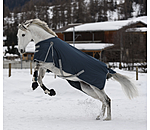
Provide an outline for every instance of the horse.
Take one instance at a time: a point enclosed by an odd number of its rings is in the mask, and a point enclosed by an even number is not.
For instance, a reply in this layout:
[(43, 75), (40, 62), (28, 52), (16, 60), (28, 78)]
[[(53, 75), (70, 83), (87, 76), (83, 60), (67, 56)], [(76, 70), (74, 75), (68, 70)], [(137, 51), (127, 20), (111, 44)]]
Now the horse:
[[(18, 25), (18, 31), (17, 35), (18, 39), (18, 50), (21, 54), (25, 54), (25, 49), (30, 41), (34, 41), (36, 49), (35, 51), (34, 58), (36, 65), (34, 68), (34, 72), (32, 80), (32, 89), (34, 90), (39, 86), (43, 89), (44, 93), (49, 95), (53, 97), (56, 93), (54, 89), (49, 89), (44, 85), (42, 80), (47, 70), (50, 71), (59, 77), (67, 80), (70, 85), (76, 88), (86, 94), (102, 102), (102, 107), (99, 114), (96, 118), (96, 120), (102, 119), (105, 121), (111, 120), (111, 100), (105, 92), (104, 89), (106, 79), (113, 78), (120, 83), (125, 93), (129, 99), (131, 99), (138, 96), (138, 91), (132, 80), (128, 77), (124, 75), (118, 73), (109, 68), (108, 68), (106, 64), (88, 55), (65, 42), (59, 39), (55, 32), (51, 30), (48, 26), (46, 22), (42, 21), (39, 19), (32, 19)], [(106, 107), (107, 109), (106, 118), (104, 118)], [(44, 55), (44, 60), (39, 59)], [(83, 60), (83, 63), (78, 61)], [(47, 58), (50, 57), (50, 59)], [(73, 73), (72, 70), (70, 70), (73, 69)], [(68, 57), (69, 54), (69, 59)]]

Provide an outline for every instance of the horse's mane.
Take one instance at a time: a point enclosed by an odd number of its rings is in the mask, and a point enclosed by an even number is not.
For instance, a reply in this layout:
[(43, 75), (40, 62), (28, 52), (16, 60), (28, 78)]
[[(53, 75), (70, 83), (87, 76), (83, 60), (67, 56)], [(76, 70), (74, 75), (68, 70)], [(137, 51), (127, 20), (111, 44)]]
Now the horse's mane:
[(38, 25), (39, 26), (45, 30), (47, 32), (55, 36), (57, 36), (56, 33), (49, 28), (46, 22), (42, 21), (39, 19), (30, 19), (32, 20), (28, 20), (23, 24), (28, 27), (29, 25), (34, 24)]

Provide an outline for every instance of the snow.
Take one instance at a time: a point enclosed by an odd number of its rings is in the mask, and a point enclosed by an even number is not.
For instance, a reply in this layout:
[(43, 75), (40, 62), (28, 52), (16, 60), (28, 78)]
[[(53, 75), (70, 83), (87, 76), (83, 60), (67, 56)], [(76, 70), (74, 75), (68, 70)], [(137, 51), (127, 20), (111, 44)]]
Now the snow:
[(5, 53), (7, 54), (4, 56), (9, 57), (18, 57), (18, 55), (16, 54)]
[[(134, 23), (140, 21), (146, 24), (147, 24), (147, 16), (141, 16), (143, 17), (134, 18), (127, 20), (111, 21), (101, 22), (89, 23), (80, 25), (75, 27), (75, 30), (76, 32), (81, 31), (90, 31), (95, 30), (93, 31), (98, 31), (103, 30), (101, 31), (105, 30), (109, 31), (113, 30), (117, 30), (123, 27), (124, 26), (134, 22)], [(72, 32), (73, 30), (73, 28), (69, 28), (64, 32)]]
[[(31, 81), (32, 77), (29, 69), (12, 69), (12, 76), (8, 78), (8, 69), (3, 69), (3, 97), (4, 101), (3, 106), (3, 126), (4, 130), (44, 130), (48, 129), (55, 130), (90, 130), (97, 130), (101, 129), (106, 130), (146, 130), (146, 126), (147, 106), (146, 101), (147, 103), (147, 74), (143, 73), (139, 73), (139, 80), (134, 82), (138, 88), (140, 93), (139, 97), (132, 100), (127, 99), (122, 90), (120, 86), (116, 81), (110, 80), (106, 83), (105, 92), (111, 97), (112, 101), (112, 120), (110, 121), (94, 120), (100, 111), (101, 103), (97, 100), (96, 100), (73, 88), (64, 80), (57, 77), (55, 80), (53, 73), (47, 73), (43, 80), (45, 84), (49, 89), (54, 88), (57, 94), (54, 98), (44, 94), (39, 86), (34, 92), (31, 88)], [(122, 74), (124, 74), (134, 79), (135, 79), (135, 72), (122, 71), (118, 69), (115, 70)]]
[(128, 32), (147, 32), (147, 27), (143, 27), (139, 28), (129, 28), (125, 31)]
[(134, 18), (129, 18), (129, 21), (131, 21), (135, 22), (140, 21), (146, 24), (147, 24), (147, 16), (142, 16), (140, 17), (136, 17), (138, 18), (132, 17)]
[(7, 36), (3, 36), (3, 41), (7, 40)]
[[(106, 44), (102, 43), (98, 44), (99, 43), (86, 43), (84, 44), (76, 44), (75, 43), (75, 47), (80, 50), (101, 50), (107, 47), (113, 46), (115, 44), (111, 44), (105, 43)], [(73, 44), (69, 44), (73, 46), (74, 46)]]
[(7, 51), (8, 51), (8, 50), (7, 46), (3, 46), (3, 53)]

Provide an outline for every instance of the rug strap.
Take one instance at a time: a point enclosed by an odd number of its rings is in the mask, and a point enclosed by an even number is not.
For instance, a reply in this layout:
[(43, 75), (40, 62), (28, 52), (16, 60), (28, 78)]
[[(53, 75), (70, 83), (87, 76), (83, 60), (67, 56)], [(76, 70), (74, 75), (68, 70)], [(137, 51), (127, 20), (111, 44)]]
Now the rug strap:
[(52, 48), (52, 58), (53, 56), (53, 47), (52, 47), (54, 43), (52, 42), (51, 42), (46, 55), (44, 61), (44, 63), (47, 59), (47, 57), (49, 53), (51, 46)]
[(60, 77), (64, 79), (76, 77), (82, 74), (83, 72), (84, 74), (84, 70), (79, 71), (78, 73), (74, 75), (64, 76), (62, 68), (62, 63), (60, 58), (59, 61), (59, 65), (60, 69), (59, 67), (61, 75), (62, 76), (57, 76)]

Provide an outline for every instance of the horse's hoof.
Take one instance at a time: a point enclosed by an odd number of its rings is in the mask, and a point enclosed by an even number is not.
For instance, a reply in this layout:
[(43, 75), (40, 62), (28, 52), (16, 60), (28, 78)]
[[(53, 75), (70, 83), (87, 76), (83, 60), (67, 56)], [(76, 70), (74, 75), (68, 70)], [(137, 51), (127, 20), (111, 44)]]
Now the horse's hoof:
[(97, 117), (96, 120), (100, 120), (100, 117)]
[(99, 114), (96, 118), (96, 120), (100, 120), (101, 118), (101, 116)]
[(56, 91), (55, 93), (54, 89), (50, 89), (49, 91), (50, 91), (49, 95), (51, 96), (55, 96), (56, 95)]
[(34, 90), (38, 87), (38, 83), (37, 82), (33, 82), (32, 85), (32, 89)]
[(110, 121), (111, 119), (111, 117), (106, 117), (106, 118), (102, 120), (104, 121)]

